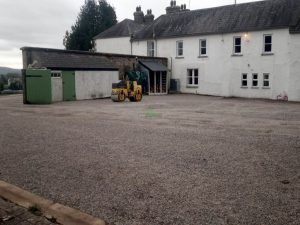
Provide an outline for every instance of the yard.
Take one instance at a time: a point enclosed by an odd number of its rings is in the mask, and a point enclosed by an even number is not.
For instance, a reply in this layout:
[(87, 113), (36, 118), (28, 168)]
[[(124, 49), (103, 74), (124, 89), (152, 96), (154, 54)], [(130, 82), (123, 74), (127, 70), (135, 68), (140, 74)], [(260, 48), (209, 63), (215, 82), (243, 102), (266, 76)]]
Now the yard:
[(225, 98), (190, 95), (172, 95), (156, 97), (145, 96), (141, 103), (114, 103), (109, 99), (58, 103), (50, 105), (22, 105), (22, 96), (0, 96), (0, 179), (19, 186), (49, 199), (74, 207), (103, 219), (112, 225), (234, 225), (238, 224), (291, 225), (299, 225), (300, 218), (300, 104), (262, 100)]

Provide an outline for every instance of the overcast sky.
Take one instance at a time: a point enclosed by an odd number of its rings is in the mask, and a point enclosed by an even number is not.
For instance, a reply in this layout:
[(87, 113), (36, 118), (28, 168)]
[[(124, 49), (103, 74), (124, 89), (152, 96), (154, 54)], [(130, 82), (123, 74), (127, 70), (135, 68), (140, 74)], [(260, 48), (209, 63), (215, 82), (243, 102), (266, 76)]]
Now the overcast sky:
[[(71, 25), (75, 23), (76, 19), (84, 0), (0, 0), (0, 66), (16, 68), (22, 68), (22, 60), (20, 48), (24, 46), (58, 48), (63, 48), (62, 42), (65, 31), (70, 29)], [(170, 0), (107, 0), (116, 10), (118, 21), (128, 18), (133, 19), (133, 13), (137, 5), (141, 5), (144, 12), (148, 9), (152, 9), (153, 14), (157, 17), (165, 12), (165, 8), (170, 4)], [(190, 5), (190, 9), (196, 9), (205, 8), (223, 5), (233, 4), (235, 0), (177, 0), (177, 5), (184, 4)], [(249, 2), (258, 0), (237, 0), (238, 3)]]

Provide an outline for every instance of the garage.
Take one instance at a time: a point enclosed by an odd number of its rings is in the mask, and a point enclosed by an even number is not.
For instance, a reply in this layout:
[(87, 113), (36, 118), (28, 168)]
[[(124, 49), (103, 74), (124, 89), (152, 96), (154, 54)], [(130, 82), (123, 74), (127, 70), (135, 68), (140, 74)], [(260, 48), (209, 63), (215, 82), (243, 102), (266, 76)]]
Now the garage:
[(31, 104), (49, 104), (55, 102), (94, 99), (110, 97), (112, 84), (119, 80), (119, 69), (104, 56), (92, 56), (84, 52), (57, 50), (50, 49), (48, 50), (43, 49), (40, 51), (36, 51), (30, 55), (31, 59), (34, 58), (33, 62), (27, 65), (29, 56), (23, 55), (24, 67), (23, 73), (24, 89), (24, 103)]

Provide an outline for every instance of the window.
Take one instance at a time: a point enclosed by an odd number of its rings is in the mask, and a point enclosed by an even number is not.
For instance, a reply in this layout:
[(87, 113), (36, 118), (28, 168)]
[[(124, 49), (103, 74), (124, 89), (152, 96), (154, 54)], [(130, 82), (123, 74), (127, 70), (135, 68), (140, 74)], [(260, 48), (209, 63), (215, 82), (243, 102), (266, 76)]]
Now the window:
[(258, 74), (252, 74), (252, 87), (258, 87)]
[(155, 42), (153, 41), (148, 41), (147, 44), (147, 56), (154, 57), (155, 55)]
[(62, 77), (62, 75), (61, 71), (51, 71), (51, 77), (55, 77), (58, 78)]
[(207, 54), (207, 43), (205, 39), (201, 39), (200, 42), (200, 56), (206, 56)]
[(242, 50), (241, 52), (241, 37), (234, 37), (234, 46), (233, 53), (236, 54), (241, 54)]
[(272, 35), (264, 35), (264, 52), (267, 53), (271, 53), (272, 51)]
[(188, 69), (187, 72), (187, 85), (190, 86), (196, 86), (197, 88), (198, 84), (198, 69)]
[(183, 41), (178, 41), (176, 42), (177, 48), (177, 55), (175, 56), (179, 57), (183, 57)]
[(247, 78), (247, 74), (242, 74), (242, 78), (241, 85), (243, 87), (247, 87), (248, 85)]
[(269, 78), (270, 78), (269, 74), (265, 73), (263, 75), (263, 87), (267, 88), (270, 87), (270, 83)]

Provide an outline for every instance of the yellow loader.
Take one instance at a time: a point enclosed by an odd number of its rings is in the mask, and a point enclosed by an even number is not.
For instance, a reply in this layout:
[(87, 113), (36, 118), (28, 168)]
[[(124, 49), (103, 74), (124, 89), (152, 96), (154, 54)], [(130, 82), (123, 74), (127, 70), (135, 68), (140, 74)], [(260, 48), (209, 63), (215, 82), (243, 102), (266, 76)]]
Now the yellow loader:
[(117, 102), (121, 102), (125, 101), (126, 98), (130, 98), (128, 99), (133, 102), (138, 102), (142, 100), (142, 89), (141, 85), (138, 85), (136, 81), (123, 80), (118, 83), (113, 83), (112, 86), (112, 90), (111, 97), (112, 101)]

